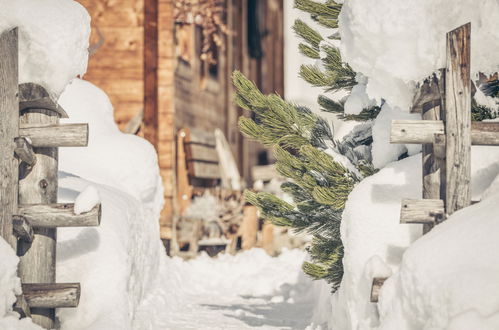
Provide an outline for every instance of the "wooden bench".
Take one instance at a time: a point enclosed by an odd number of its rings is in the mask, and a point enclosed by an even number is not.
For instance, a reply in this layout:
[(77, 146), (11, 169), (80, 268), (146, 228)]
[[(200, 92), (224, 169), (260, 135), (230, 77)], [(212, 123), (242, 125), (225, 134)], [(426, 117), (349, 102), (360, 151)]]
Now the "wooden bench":
[[(240, 178), (236, 178), (225, 172), (235, 172), (223, 169), (236, 164), (230, 152), (230, 148), (222, 133), (218, 132), (218, 148), (216, 133), (199, 130), (184, 128), (177, 132), (177, 194), (177, 208), (172, 231), (172, 235), (176, 241), (171, 245), (171, 254), (182, 255), (188, 257), (193, 256), (199, 251), (206, 250), (211, 256), (223, 250), (232, 253), (239, 249), (249, 249), (256, 246), (263, 246), (270, 254), (274, 251), (268, 246), (272, 244), (271, 236), (272, 232), (270, 225), (264, 224), (258, 217), (256, 207), (245, 203), (243, 199)], [(218, 235), (215, 224), (206, 225), (203, 219), (185, 215), (194, 198), (203, 195), (207, 192), (216, 198), (223, 209), (218, 222), (223, 237), (231, 244), (211, 243), (207, 240), (199, 240), (204, 236)], [(218, 158), (221, 153), (223, 158), (230, 158), (222, 161)], [(262, 240), (267, 243), (262, 245)], [(236, 185), (233, 181), (239, 181)]]

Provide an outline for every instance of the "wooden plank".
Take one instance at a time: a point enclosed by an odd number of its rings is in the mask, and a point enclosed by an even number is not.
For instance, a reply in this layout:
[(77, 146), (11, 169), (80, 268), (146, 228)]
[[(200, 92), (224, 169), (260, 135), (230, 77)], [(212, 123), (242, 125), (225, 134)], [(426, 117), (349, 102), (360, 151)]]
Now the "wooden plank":
[(158, 41), (158, 0), (144, 0), (144, 50), (143, 54), (144, 76), (144, 106), (143, 131), (144, 137), (156, 147), (158, 135), (158, 73), (157, 75), (159, 50)]
[(19, 132), (20, 136), (28, 139), (30, 143), (33, 147), (80, 147), (88, 145), (88, 124), (67, 124), (49, 125), (29, 124), (25, 124), (20, 127)]
[(416, 144), (427, 143), (433, 143), (435, 133), (436, 134), (444, 134), (444, 124), (442, 120), (393, 120), (391, 127), (390, 143)]
[(377, 278), (373, 278), (372, 288), (371, 289), (370, 302), (375, 303), (377, 303), (379, 298), (379, 295), (381, 288), (386, 280), (387, 280), (387, 278), (375, 277)]
[(471, 24), (469, 23), (447, 33), (447, 56), (445, 116), (446, 120), (446, 184), (445, 197), (446, 213), (450, 214), (471, 204), (471, 88), (470, 65), (470, 42)]
[(188, 161), (187, 163), (189, 171), (189, 175), (196, 178), (207, 179), (220, 179), (221, 177), (220, 169), (219, 164), (211, 163), (196, 161)]
[(28, 304), (32, 308), (49, 308), (78, 307), (80, 296), (80, 283), (23, 283), (22, 288), (23, 294)]
[(263, 225), (262, 232), (262, 247), (269, 255), (273, 256), (275, 251), (274, 246), (274, 226), (273, 224), (269, 222), (265, 222)]
[(25, 138), (21, 137), (17, 137), (19, 138), (15, 138), (15, 142), (16, 146), (14, 151), (16, 155), (20, 160), (24, 162), (29, 166), (33, 167), (36, 163), (36, 157), (34, 153), (33, 149), (29, 142)]
[(187, 165), (186, 158), (185, 144), (189, 142), (190, 133), (188, 129), (180, 129), (177, 135), (177, 148), (176, 152), (177, 158), (176, 170), (177, 174), (176, 181), (177, 179), (177, 202), (179, 215), (183, 215), (191, 201), (192, 197), (193, 190), (189, 183), (189, 173)]
[(216, 147), (216, 140), (215, 136), (213, 132), (209, 132), (197, 129), (192, 129), (191, 127), (190, 132), (190, 141), (188, 142), (192, 143), (201, 144), (207, 146)]
[(30, 243), (32, 242), (34, 238), (34, 234), (32, 226), (29, 223), (24, 217), (20, 216), (14, 215), (12, 220), (13, 224), (13, 231), (15, 236), (19, 239), (25, 242)]
[[(52, 204), (57, 202), (58, 172), (58, 149), (51, 147), (36, 147), (37, 143), (32, 143), (37, 160), (37, 164), (30, 170), (20, 167), (19, 194), (19, 204)], [(56, 229), (50, 228), (34, 228), (34, 238), (32, 243), (19, 241), (18, 252), (20, 259), (18, 273), (22, 283), (54, 283), (56, 278), (55, 262), (56, 258)], [(45, 126), (57, 126), (59, 122), (59, 115), (53, 111), (44, 109), (29, 109), (20, 114), (20, 127)], [(45, 328), (50, 329), (54, 327), (55, 315), (55, 310), (46, 308), (31, 308), (33, 322)], [(45, 135), (45, 138), (56, 138), (56, 134)], [(39, 138), (35, 138), (31, 141), (35, 142)]]
[(247, 250), (251, 249), (251, 248), (255, 247), (257, 239), (258, 225), (258, 221), (257, 208), (252, 205), (248, 205), (243, 208), (243, 220), (241, 226), (242, 245), (242, 249)]
[(499, 122), (471, 122), (471, 137), (472, 145), (492, 145), (499, 146)]
[(0, 179), (1, 183), (0, 190), (0, 234), (12, 247), (16, 251), (17, 238), (13, 235), (12, 218), (17, 206), (18, 161), (14, 156), (15, 143), (12, 143), (18, 135), (18, 120), (19, 113), (18, 96), (18, 32), (17, 28), (0, 35), (0, 148), (2, 155), (0, 158)]
[(420, 200), (404, 199), (402, 203), (400, 219), (400, 223), (409, 224), (419, 223), (424, 224), (428, 224), (433, 225), (440, 221), (443, 217), (445, 212), (444, 208), (444, 204), (443, 200), (437, 199), (424, 199)]
[(38, 228), (74, 227), (82, 227), (99, 226), (101, 218), (101, 204), (96, 205), (91, 211), (76, 215), (74, 212), (74, 203), (60, 203), (58, 204), (45, 204), (19, 205), (19, 214), (27, 220), (31, 226)]
[(48, 92), (43, 86), (33, 83), (24, 83), (19, 86), (19, 109), (21, 112), (30, 109), (44, 109), (51, 110), (59, 114), (60, 118), (68, 118), (66, 111), (55, 101), (51, 98)]
[[(440, 120), (392, 120), (390, 143), (415, 144), (425, 144), (433, 143), (435, 133), (436, 134), (444, 134), (444, 122)], [(471, 122), (471, 145), (499, 145), (499, 122)]]
[(188, 143), (186, 146), (186, 156), (188, 161), (201, 161), (214, 163), (218, 163), (219, 161), (217, 152), (215, 148), (211, 146), (208, 146), (200, 144)]
[[(422, 144), (422, 155), (423, 199), (434, 200), (439, 200), (442, 198), (441, 193), (441, 184), (445, 171), (445, 153), (439, 150), (444, 147), (439, 138), (445, 135), (441, 134), (433, 134), (433, 143)], [(420, 92), (419, 104), (416, 104), (422, 114), (423, 121), (430, 120), (442, 120), (442, 106), (444, 102), (443, 94), (445, 93), (445, 72), (443, 69), (439, 80), (436, 75), (429, 79), (424, 83)], [(434, 217), (430, 217), (431, 221), (423, 223), (423, 235), (430, 231), (436, 222)], [(401, 222), (406, 221), (401, 214)]]

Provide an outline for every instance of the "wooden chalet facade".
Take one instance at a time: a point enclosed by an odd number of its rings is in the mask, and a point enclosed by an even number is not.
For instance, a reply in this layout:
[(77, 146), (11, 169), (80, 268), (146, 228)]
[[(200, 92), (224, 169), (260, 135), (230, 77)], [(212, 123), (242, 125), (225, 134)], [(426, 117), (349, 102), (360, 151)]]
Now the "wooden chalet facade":
[(233, 92), (230, 76), (233, 70), (240, 70), (257, 83), (264, 93), (278, 92), (282, 96), (284, 92), (283, 71), (283, 0), (225, 0), (226, 25), (232, 33), (225, 36), (225, 48), (217, 50), (217, 64), (208, 65), (200, 59), (202, 33), (199, 26), (176, 24), (174, 14), (175, 0), (78, 0), (89, 12), (92, 18), (92, 44), (102, 44), (90, 58), (88, 70), (84, 78), (101, 88), (108, 94), (115, 108), (115, 119), (122, 130), (133, 120), (142, 119), (138, 134), (150, 141), (156, 148), (165, 189), (165, 206), (161, 219), (162, 237), (168, 237), (175, 203), (175, 140), (177, 131), (184, 127), (212, 131), (217, 128), (223, 131), (229, 143), (243, 178), (251, 184), (251, 166), (266, 164), (266, 151), (258, 144), (247, 140), (239, 132), (237, 122), (243, 111), (232, 104)]

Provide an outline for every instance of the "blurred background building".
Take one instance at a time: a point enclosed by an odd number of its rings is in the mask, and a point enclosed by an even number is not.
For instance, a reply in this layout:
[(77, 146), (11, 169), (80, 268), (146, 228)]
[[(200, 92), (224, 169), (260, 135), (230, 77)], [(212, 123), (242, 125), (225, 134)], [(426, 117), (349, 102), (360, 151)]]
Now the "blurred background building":
[[(276, 92), (284, 96), (284, 15), (283, 0), (224, 0), (220, 1), (158, 0), (79, 0), (88, 10), (92, 18), (91, 58), (85, 78), (103, 89), (109, 96), (114, 106), (115, 120), (123, 131), (143, 136), (153, 144), (158, 152), (159, 164), (165, 188), (165, 206), (161, 219), (162, 237), (169, 237), (175, 199), (175, 141), (177, 131), (183, 127), (212, 131), (217, 128), (224, 132), (237, 163), (241, 175), (247, 183), (251, 184), (251, 168), (255, 165), (265, 165), (270, 157), (262, 146), (246, 139), (239, 132), (237, 121), (244, 111), (235, 107), (232, 101), (233, 95), (230, 77), (233, 70), (239, 70), (255, 82), (264, 93)], [(193, 2), (203, 5), (202, 12), (192, 15), (185, 9)]]

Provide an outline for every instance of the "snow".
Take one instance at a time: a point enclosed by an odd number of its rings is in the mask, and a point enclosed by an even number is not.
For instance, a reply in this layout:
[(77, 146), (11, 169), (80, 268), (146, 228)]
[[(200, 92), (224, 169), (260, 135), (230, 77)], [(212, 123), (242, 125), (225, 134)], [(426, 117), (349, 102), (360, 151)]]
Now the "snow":
[(163, 329), (184, 330), (201, 328), (206, 330), (231, 329), (237, 330), (250, 329), (304, 329), (312, 316), (312, 308), (314, 304), (317, 284), (305, 277), (301, 271), (301, 265), (307, 253), (301, 250), (284, 250), (282, 254), (274, 258), (269, 256), (261, 249), (252, 249), (233, 256), (224, 254), (212, 259), (204, 253), (195, 259), (187, 261), (177, 258), (168, 259), (169, 273), (164, 280), (169, 288), (182, 287), (182, 290), (171, 290), (170, 295), (176, 303), (168, 305), (163, 312), (170, 317)]
[(393, 107), (398, 107), (403, 111), (407, 111), (411, 103), (415, 84), (439, 69), (445, 67), (446, 52), (445, 45), (446, 33), (465, 23), (471, 22), (472, 26), (471, 42), (472, 52), (472, 74), (476, 76), (479, 71), (486, 73), (496, 72), (499, 68), (499, 61), (497, 55), (499, 51), (499, 35), (493, 31), (499, 31), (499, 2), (495, 0), (482, 0), (478, 6), (476, 0), (409, 0), (403, 1), (381, 0), (377, 1), (345, 0), (339, 19), (339, 30), (341, 38), (341, 49), (343, 60), (349, 63), (356, 72), (360, 72), (368, 78), (367, 92), (370, 97), (379, 101), (383, 98)]
[(100, 197), (96, 188), (90, 185), (77, 196), (75, 200), (74, 207), (74, 213), (77, 214), (88, 212), (94, 208), (100, 201)]
[(421, 145), (417, 144), (391, 144), (390, 140), (391, 124), (392, 120), (408, 119), (416, 120), (421, 119), (421, 114), (411, 114), (406, 112), (402, 112), (399, 108), (391, 108), (388, 103), (385, 103), (375, 120), (372, 130), (373, 138), (372, 151), (373, 165), (377, 168), (381, 168), (389, 163), (397, 160), (399, 156), (406, 152), (410, 155), (413, 155), (421, 151)]
[(16, 274), (17, 270), (17, 266), (19, 259), (12, 249), (4, 239), (0, 237), (0, 254), (1, 258), (0, 267), (0, 329), (11, 330), (41, 330), (42, 328), (32, 323), (31, 319), (25, 319), (19, 320), (19, 315), (15, 312), (12, 311), (12, 306), (16, 300), (16, 295), (21, 294), (21, 288), (20, 281)]
[(83, 76), (87, 69), (88, 47), (90, 32), (90, 18), (87, 12), (78, 2), (71, 0), (0, 0), (0, 32), (4, 32), (19, 26), (19, 83), (33, 82), (44, 86), (54, 98), (58, 97), (70, 81), (77, 76)]
[[(489, 315), (499, 304), (490, 300), (481, 288), (489, 290), (495, 289), (493, 278), (499, 276), (497, 267), (493, 266), (499, 259), (496, 246), (497, 226), (492, 223), (498, 210), (493, 201), (497, 199), (498, 181), (491, 183), (499, 174), (499, 147), (472, 147), (472, 197), (475, 201), (483, 196), (482, 202), (455, 214), (447, 221), (419, 240), (422, 230), (420, 225), (399, 224), (401, 199), (410, 198), (421, 199), (421, 158), (420, 154), (387, 165), (377, 173), (367, 178), (357, 185), (349, 196), (344, 212), (341, 230), (342, 240), (345, 247), (344, 267), (345, 273), (340, 289), (330, 300), (331, 306), (328, 324), (333, 329), (431, 329), (448, 329), (441, 324), (452, 321), (450, 317), (474, 308), (484, 315)], [(376, 305), (369, 302), (372, 277), (384, 277), (394, 274), (381, 291), (379, 315)], [(471, 289), (463, 288), (463, 283), (469, 284)], [(485, 192), (489, 186), (496, 190)], [(484, 223), (478, 227), (475, 223)], [(488, 217), (490, 222), (483, 220)]]

